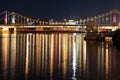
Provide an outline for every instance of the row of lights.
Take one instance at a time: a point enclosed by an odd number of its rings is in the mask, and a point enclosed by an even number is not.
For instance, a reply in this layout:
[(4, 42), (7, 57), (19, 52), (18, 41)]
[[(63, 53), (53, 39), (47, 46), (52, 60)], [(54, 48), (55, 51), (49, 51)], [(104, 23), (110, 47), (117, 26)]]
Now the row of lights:
[[(16, 16), (18, 18), (16, 20), (14, 19), (15, 20), (14, 22), (15, 25), (17, 23), (20, 24), (31, 24), (44, 25), (50, 24), (54, 25), (52, 24), (56, 25), (65, 24), (63, 25), (68, 24), (70, 23), (65, 19), (64, 18), (64, 22), (59, 22), (55, 21), (55, 23), (52, 18), (51, 20), (47, 22), (48, 21), (42, 21), (38, 19), (34, 19), (23, 16), (18, 14), (14, 12), (11, 13), (7, 12), (8, 13), (13, 16)], [(110, 14), (118, 13), (116, 14), (120, 14), (120, 12), (116, 10), (111, 10), (113, 11), (110, 11), (104, 14), (99, 15), (94, 17), (90, 17), (89, 19), (89, 17), (86, 19), (81, 19), (77, 22), (80, 24), (84, 24), (83, 23), (85, 24), (87, 22), (92, 22), (98, 20), (105, 21), (112, 20), (112, 17), (114, 17)], [(110, 15), (110, 17), (104, 17), (107, 16)], [(16, 21), (16, 23), (15, 24), (15, 21)]]

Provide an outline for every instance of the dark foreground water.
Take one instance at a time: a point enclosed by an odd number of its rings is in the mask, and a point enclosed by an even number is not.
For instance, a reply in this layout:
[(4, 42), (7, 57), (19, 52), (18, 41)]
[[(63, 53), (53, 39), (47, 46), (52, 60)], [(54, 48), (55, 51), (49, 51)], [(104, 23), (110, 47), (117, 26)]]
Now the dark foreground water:
[(108, 43), (93, 41), (84, 41), (84, 34), (68, 33), (53, 33), (45, 34), (47, 33), (35, 34), (30, 33), (28, 34), (1, 34), (0, 37), (0, 80), (120, 80), (120, 52), (111, 44), (113, 43)]

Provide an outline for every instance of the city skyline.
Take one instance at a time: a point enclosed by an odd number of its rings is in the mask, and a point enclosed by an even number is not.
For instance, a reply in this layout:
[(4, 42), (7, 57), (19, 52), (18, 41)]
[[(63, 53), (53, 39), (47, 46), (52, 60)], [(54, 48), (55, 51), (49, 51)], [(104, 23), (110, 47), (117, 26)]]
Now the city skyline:
[(90, 1), (84, 0), (50, 0), (52, 1), (48, 0), (33, 0), (35, 1), (29, 0), (22, 0), (18, 1), (15, 0), (11, 1), (1, 1), (0, 6), (1, 4), (1, 11), (6, 10), (10, 11), (14, 11), (18, 13), (22, 14), (29, 17), (42, 19), (45, 20), (52, 19), (59, 20), (63, 20), (64, 18), (68, 19), (75, 18), (83, 18), (90, 17), (96, 15), (105, 11), (108, 11), (114, 9), (118, 9), (119, 11), (120, 7), (119, 5), (120, 1), (118, 0), (114, 0), (114, 1), (112, 0), (108, 1), (100, 0), (98, 1), (94, 0)]

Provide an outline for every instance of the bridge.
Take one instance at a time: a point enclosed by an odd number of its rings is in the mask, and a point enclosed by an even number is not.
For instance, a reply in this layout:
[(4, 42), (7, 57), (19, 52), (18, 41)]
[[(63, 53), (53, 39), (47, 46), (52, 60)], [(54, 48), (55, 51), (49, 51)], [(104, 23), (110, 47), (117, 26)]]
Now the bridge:
[(87, 29), (89, 31), (94, 29), (94, 30), (98, 29), (97, 30), (109, 29), (114, 30), (117, 28), (117, 25), (120, 21), (120, 11), (115, 9), (113, 10), (107, 11), (92, 17), (88, 17), (83, 19), (80, 19), (76, 21), (72, 20), (66, 20), (66, 18), (63, 22), (59, 22), (51, 20), (46, 21), (38, 19), (34, 19), (26, 16), (24, 16), (15, 12), (4, 11), (0, 13), (0, 28), (11, 28), (20, 29), (21, 27), (22, 31), (24, 28), (25, 30), (29, 28), (31, 31), (31, 29), (35, 29), (36, 27), (36, 30), (49, 30), (49, 28), (51, 28), (57, 30), (58, 28), (60, 29), (61, 27), (66, 29), (67, 28), (69, 30), (74, 30), (72, 29), (76, 28), (80, 30), (84, 30)]

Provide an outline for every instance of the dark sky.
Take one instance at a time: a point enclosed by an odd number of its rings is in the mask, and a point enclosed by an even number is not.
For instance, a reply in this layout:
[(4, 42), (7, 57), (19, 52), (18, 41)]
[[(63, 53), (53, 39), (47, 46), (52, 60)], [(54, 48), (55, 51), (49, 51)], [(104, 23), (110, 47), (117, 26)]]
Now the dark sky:
[(120, 0), (1, 0), (0, 3), (0, 11), (2, 12), (4, 10), (13, 11), (26, 16), (33, 18), (46, 19), (50, 19), (52, 18), (56, 20), (63, 20), (64, 18), (68, 19), (76, 17), (75, 16), (80, 18), (84, 18), (97, 15), (98, 14), (114, 9), (118, 9), (119, 11), (120, 7)]

